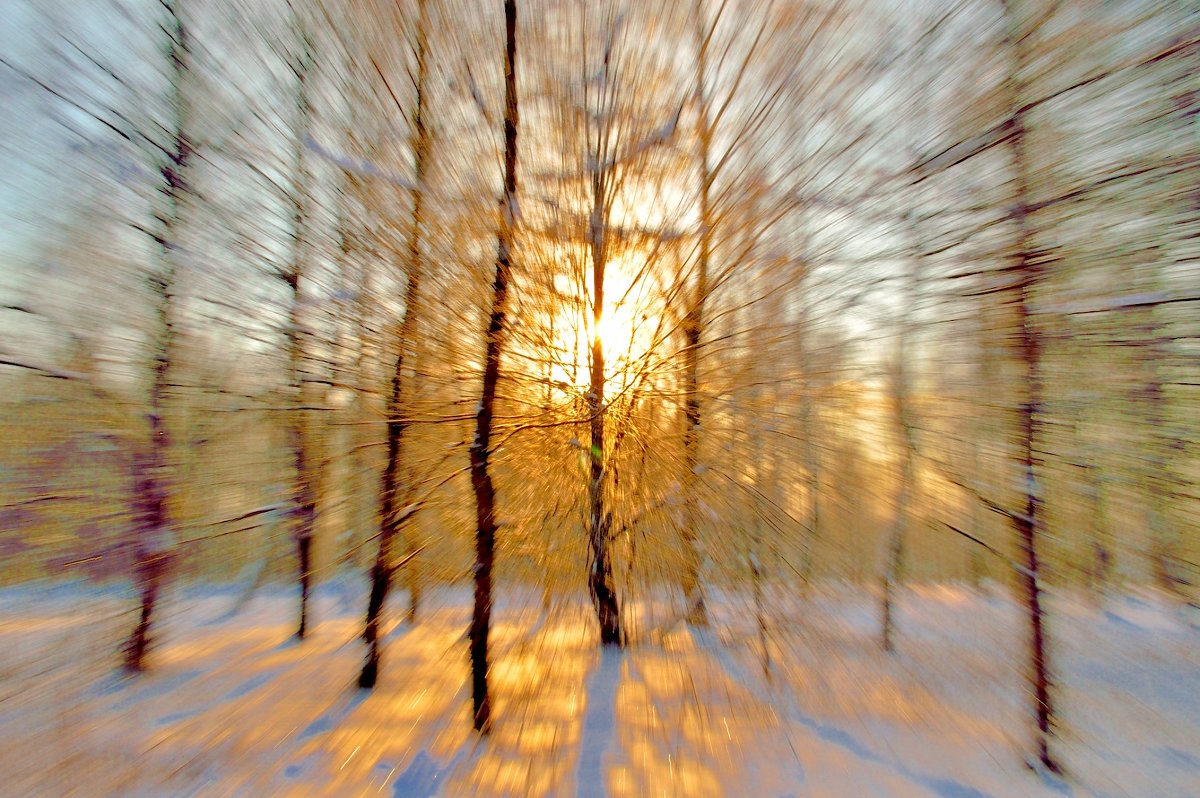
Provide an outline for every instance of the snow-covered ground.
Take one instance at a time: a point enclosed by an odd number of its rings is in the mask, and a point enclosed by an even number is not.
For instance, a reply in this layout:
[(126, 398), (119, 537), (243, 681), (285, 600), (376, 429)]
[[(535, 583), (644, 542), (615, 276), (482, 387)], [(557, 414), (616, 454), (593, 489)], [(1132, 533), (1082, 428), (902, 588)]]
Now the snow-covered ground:
[(885, 656), (877, 645), (876, 602), (855, 589), (832, 587), (804, 600), (771, 590), (765, 651), (746, 597), (714, 595), (712, 629), (697, 633), (676, 622), (671, 597), (633, 607), (635, 644), (625, 652), (598, 652), (585, 605), (506, 595), (497, 609), (493, 645), (494, 732), (482, 742), (469, 731), (466, 651), (467, 593), (459, 590), (429, 593), (419, 623), (396, 625), (389, 634), (380, 685), (368, 695), (352, 687), (363, 650), (357, 636), (361, 601), (342, 582), (324, 586), (317, 597), (315, 633), (302, 644), (289, 639), (295, 599), (282, 591), (261, 595), (232, 619), (233, 591), (187, 589), (168, 602), (152, 671), (134, 680), (117, 678), (112, 668), (134, 604), (125, 591), (43, 586), (0, 589), (0, 796), (425, 796), (429, 795), (762, 796), (1200, 796), (1200, 633), (1157, 596), (1140, 594), (1111, 599), (1103, 608), (1080, 601), (1052, 600), (1050, 624), (1060, 712), (1057, 752), (1068, 772), (1061, 781), (1022, 765), (1030, 741), (1023, 673), (1024, 630), (1019, 609), (1006, 598), (955, 587), (914, 588), (902, 596), (897, 653)]

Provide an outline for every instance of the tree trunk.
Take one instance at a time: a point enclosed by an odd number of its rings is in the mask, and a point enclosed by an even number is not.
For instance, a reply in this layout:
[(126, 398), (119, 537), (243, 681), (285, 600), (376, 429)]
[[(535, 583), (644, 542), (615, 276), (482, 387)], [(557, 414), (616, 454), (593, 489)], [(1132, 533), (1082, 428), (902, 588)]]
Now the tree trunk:
[(911, 454), (908, 450), (908, 443), (905, 439), (904, 450), (901, 455), (902, 460), (900, 482), (897, 498), (896, 514), (893, 521), (882, 587), (881, 642), (883, 650), (890, 653), (894, 651), (894, 596), (897, 582), (902, 574), (905, 538), (912, 481), (914, 477)]
[(504, 148), (504, 193), (502, 198), (492, 302), (486, 340), (482, 392), (476, 416), (475, 436), (470, 449), (471, 479), (476, 505), (476, 560), (474, 570), (474, 608), (469, 632), (472, 681), (473, 727), (485, 734), (491, 729), (491, 706), (488, 682), (489, 639), (496, 529), (494, 484), (489, 470), (491, 434), (505, 323), (505, 317), (516, 216), (516, 207), (519, 110), (516, 79), (517, 13), (515, 0), (504, 0), (506, 33), (504, 65), (505, 83)]
[(1085, 409), (1080, 407), (1076, 420), (1076, 437), (1080, 442), (1077, 453), (1083, 473), (1083, 479), (1086, 499), (1090, 510), (1090, 563), (1086, 568), (1086, 576), (1092, 597), (1101, 602), (1107, 594), (1111, 576), (1112, 555), (1107, 531), (1108, 525), (1106, 514), (1105, 480), (1103, 466), (1097, 450), (1083, 441), (1087, 430), (1085, 425), (1088, 419)]
[(363, 635), (367, 648), (366, 660), (360, 673), (358, 685), (368, 689), (374, 686), (378, 677), (379, 657), (378, 639), (380, 617), (390, 582), (392, 557), (391, 547), (395, 534), (395, 529), (399, 452), (403, 429), (401, 417), (401, 389), (402, 353), (398, 355), (392, 378), (387, 409), (387, 456), (380, 497), (380, 539), (378, 552), (371, 571), (371, 585)]
[(606, 645), (623, 645), (623, 639), (610, 555), (611, 514), (606, 510), (605, 493), (605, 425), (606, 421), (603, 341), (599, 332), (602, 319), (607, 251), (607, 223), (604, 193), (606, 188), (603, 173), (597, 172), (592, 179), (593, 203), (591, 222), (591, 236), (593, 291), (593, 331), (589, 363), (590, 389), (587, 399), (590, 420), (588, 536), (591, 560), (588, 578), (589, 591), (597, 614), (601, 644)]
[(172, 151), (161, 170), (167, 202), (166, 212), (159, 218), (160, 230), (156, 237), (163, 263), (162, 271), (149, 280), (156, 296), (157, 326), (152, 369), (153, 377), (149, 400), (149, 438), (145, 449), (134, 454), (136, 539), (134, 550), (136, 577), (142, 595), (139, 620), (125, 645), (124, 668), (132, 673), (144, 670), (154, 616), (171, 551), (173, 534), (167, 497), (170, 441), (165, 413), (177, 332), (174, 325), (177, 239), (183, 197), (188, 190), (186, 178), (193, 150), (187, 131), (188, 116), (183, 83), (188, 73), (190, 52), (187, 32), (176, 2), (163, 2), (173, 22), (173, 31), (168, 32), (168, 61), (171, 67), (172, 103), (174, 114)]
[(1013, 0), (1003, 0), (1013, 65), (1009, 80), (1010, 100), (1009, 138), (1013, 172), (1015, 177), (1012, 215), (1016, 233), (1013, 271), (1017, 276), (1016, 296), (1017, 334), (1024, 373), (1023, 380), (1025, 399), (1019, 409), (1020, 464), (1023, 471), (1024, 499), (1022, 512), (1011, 514), (1022, 557), (1021, 581), (1023, 588), (1030, 634), (1030, 675), (1036, 725), (1035, 744), (1038, 760), (1051, 772), (1060, 772), (1049, 748), (1052, 731), (1053, 706), (1051, 700), (1038, 545), (1042, 511), (1041, 488), (1037, 480), (1040, 466), (1042, 381), (1042, 339), (1032, 309), (1042, 267), (1034, 248), (1033, 229), (1029, 219), (1031, 169), (1028, 158), (1026, 115), (1022, 101), (1022, 76), (1026, 67), (1025, 39), (1020, 33)]
[[(768, 549), (764, 541), (764, 514), (768, 509), (759, 498), (755, 496), (754, 505), (753, 531), (747, 556), (750, 571), (752, 595), (763, 676), (767, 683), (771, 681), (771, 659), (763, 582), (764, 568), (763, 558)], [(768, 457), (763, 449), (769, 428), (763, 421), (767, 414), (761, 400), (760, 374), (756, 373), (757, 361), (752, 361), (750, 377), (753, 385), (752, 400), (756, 420), (752, 426), (751, 455), (759, 494), (768, 500), (772, 509), (778, 509), (781, 504), (777, 456)], [(782, 309), (775, 301), (763, 304), (768, 317), (755, 325), (753, 339), (756, 352), (765, 352), (768, 345), (764, 339), (765, 322), (781, 313)], [(778, 389), (773, 387), (770, 407), (778, 406)]]
[(695, 284), (684, 323), (684, 390), (685, 420), (683, 469), (684, 519), (682, 534), (684, 549), (684, 569), (681, 584), (687, 606), (688, 623), (700, 627), (708, 624), (707, 611), (699, 573), (701, 559), (698, 547), (697, 521), (699, 517), (697, 496), (701, 414), (699, 390), (699, 359), (705, 324), (704, 307), (707, 296), (711, 253), (713, 216), (711, 206), (712, 171), (710, 165), (710, 155), (712, 131), (706, 94), (707, 62), (709, 35), (708, 27), (700, 18), (701, 8), (699, 3), (695, 10), (697, 17), (698, 56), (694, 90), (699, 112), (697, 124), (699, 187), (699, 236)]
[(811, 334), (807, 299), (804, 295), (805, 286), (811, 279), (811, 265), (803, 262), (797, 286), (799, 297), (799, 314), (796, 333), (797, 358), (799, 362), (797, 393), (800, 401), (800, 430), (802, 441), (806, 506), (806, 525), (804, 546), (798, 571), (801, 581), (800, 589), (805, 592), (811, 587), (816, 547), (819, 540), (822, 521), (821, 457), (817, 442), (819, 416), (815, 404), (815, 387), (813, 353), (807, 342)]
[(293, 237), (292, 266), (285, 279), (292, 294), (287, 336), (288, 340), (291, 388), (295, 405), (287, 429), (295, 473), (293, 492), (293, 533), (297, 551), (300, 600), (296, 637), (304, 640), (309, 624), (309, 603), (312, 569), (312, 544), (316, 521), (316, 494), (313, 469), (310, 393), (304, 321), (301, 313), (306, 266), (307, 185), (309, 181), (305, 165), (304, 144), (308, 131), (310, 112), (307, 76), (312, 63), (311, 41), (305, 29), (299, 25), (303, 50), (297, 68), (297, 122), (293, 184), (290, 192), (293, 209)]
[(914, 486), (915, 472), (913, 457), (916, 444), (911, 402), (910, 368), (908, 351), (913, 327), (911, 315), (918, 298), (921, 275), (921, 244), (915, 216), (910, 213), (907, 217), (907, 229), (911, 239), (912, 251), (898, 340), (894, 392), (897, 437), (900, 448), (899, 488), (882, 585), (881, 641), (883, 649), (890, 654), (894, 649), (894, 597), (897, 581), (901, 578), (904, 561), (905, 541), (909, 519), (909, 506)]
[(412, 211), (407, 239), (407, 282), (405, 294), (405, 313), (395, 345), (396, 351), (388, 405), (387, 438), (387, 457), (381, 494), (381, 525), (379, 546), (371, 574), (371, 587), (363, 634), (367, 647), (366, 659), (359, 677), (359, 687), (372, 688), (377, 681), (381, 655), (379, 639), (380, 618), (389, 592), (394, 571), (392, 548), (404, 522), (400, 520), (397, 504), (400, 474), (404, 461), (405, 406), (404, 373), (406, 352), (416, 346), (415, 335), (423, 267), (421, 252), (424, 218), (424, 184), (428, 167), (430, 141), (425, 119), (428, 20), (425, 0), (418, 0), (416, 106), (413, 117), (415, 186), (412, 192)]
[[(1177, 440), (1169, 428), (1162, 364), (1169, 355), (1164, 340), (1165, 333), (1156, 317), (1156, 306), (1134, 311), (1141, 317), (1136, 325), (1140, 364), (1144, 377), (1139, 398), (1144, 404), (1145, 434), (1143, 463), (1141, 476), (1147, 496), (1145, 515), (1153, 577), (1158, 587), (1181, 602), (1188, 603), (1188, 582), (1179, 566), (1177, 551), (1179, 537), (1169, 513), (1169, 498), (1172, 486), (1171, 460)], [(1160, 281), (1134, 274), (1131, 283), (1149, 292), (1158, 289)], [(1153, 264), (1139, 264), (1142, 270), (1154, 268)]]
[(138, 622), (124, 648), (124, 668), (130, 672), (139, 672), (145, 669), (145, 656), (150, 645), (152, 623), (170, 557), (168, 517), (166, 503), (165, 480), (161, 472), (165, 451), (154, 451), (166, 447), (165, 434), (160, 423), (153, 423), (157, 429), (150, 453), (135, 453), (133, 466), (134, 480), (136, 531), (135, 547), (136, 575), (141, 597), (141, 606)]
[(366, 450), (373, 442), (374, 435), (371, 430), (372, 415), (369, 405), (371, 375), (373, 370), (366, 343), (370, 313), (370, 297), (373, 286), (372, 274), (373, 252), (367, 250), (360, 259), (355, 307), (355, 324), (358, 336), (354, 367), (355, 379), (355, 421), (351, 462), (353, 477), (351, 481), (354, 503), (354, 535), (351, 542), (354, 554), (350, 559), (351, 568), (366, 567), (365, 549), (368, 540), (374, 536), (368, 532), (375, 524), (374, 500), (377, 484)]

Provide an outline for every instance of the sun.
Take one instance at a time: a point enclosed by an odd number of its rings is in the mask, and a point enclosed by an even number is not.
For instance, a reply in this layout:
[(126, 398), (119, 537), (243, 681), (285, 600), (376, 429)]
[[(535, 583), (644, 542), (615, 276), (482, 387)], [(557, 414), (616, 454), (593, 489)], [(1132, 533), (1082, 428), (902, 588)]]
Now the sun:
[(592, 317), (592, 292), (589, 286), (571, 285), (575, 282), (563, 278), (557, 286), (560, 293), (572, 296), (574, 301), (563, 305), (553, 317), (553, 348), (550, 378), (555, 385), (580, 394), (590, 391), (590, 361), (592, 344), (598, 337), (605, 363), (604, 376), (606, 393), (626, 383), (632, 365), (644, 358), (649, 336), (645, 328), (645, 309), (641, 307), (641, 294), (635, 282), (642, 265), (636, 254), (612, 258), (606, 265), (604, 287), (605, 296), (599, 324), (595, 324)]

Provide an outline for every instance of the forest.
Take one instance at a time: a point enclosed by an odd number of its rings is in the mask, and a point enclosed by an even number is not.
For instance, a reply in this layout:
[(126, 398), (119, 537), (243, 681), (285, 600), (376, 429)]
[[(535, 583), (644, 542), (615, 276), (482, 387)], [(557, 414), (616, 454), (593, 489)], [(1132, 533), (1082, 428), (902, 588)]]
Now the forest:
[(641, 795), (1182, 796), (1200, 793), (1200, 5), (1184, 0), (7, 0), (0, 9), (0, 671), (0, 767), (15, 795)]

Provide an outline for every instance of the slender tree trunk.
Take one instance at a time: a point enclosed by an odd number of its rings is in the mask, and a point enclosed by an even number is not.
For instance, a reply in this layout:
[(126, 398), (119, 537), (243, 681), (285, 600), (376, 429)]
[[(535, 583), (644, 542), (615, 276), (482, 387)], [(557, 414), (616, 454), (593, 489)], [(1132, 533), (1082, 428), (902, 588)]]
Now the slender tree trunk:
[(1022, 80), (1027, 60), (1025, 39), (1021, 34), (1013, 0), (1003, 0), (1008, 34), (1008, 44), (1013, 62), (1009, 83), (1010, 96), (1009, 141), (1015, 180), (1012, 213), (1016, 234), (1013, 270), (1018, 278), (1015, 302), (1017, 333), (1023, 368), (1024, 401), (1019, 408), (1019, 455), (1025, 493), (1022, 511), (1012, 515), (1022, 557), (1021, 582), (1024, 590), (1030, 637), (1030, 676), (1036, 725), (1035, 744), (1037, 756), (1042, 765), (1053, 772), (1060, 771), (1050, 752), (1053, 712), (1044, 616), (1039, 555), (1039, 533), (1042, 522), (1042, 500), (1038, 474), (1041, 464), (1042, 340), (1032, 308), (1043, 266), (1034, 250), (1034, 237), (1029, 215), (1031, 172), (1028, 154), (1026, 115), (1022, 101)]
[(1106, 508), (1106, 480), (1099, 464), (1089, 466), (1089, 477), (1091, 481), (1092, 507), (1093, 551), (1095, 559), (1094, 567), (1097, 590), (1100, 595), (1106, 594), (1109, 590), (1113, 580), (1114, 564), (1112, 543), (1109, 531)]
[(701, 557), (698, 547), (697, 523), (699, 518), (697, 489), (701, 424), (701, 407), (699, 391), (699, 362), (705, 324), (704, 307), (707, 296), (712, 242), (713, 213), (711, 207), (712, 170), (710, 164), (712, 129), (706, 92), (708, 45), (711, 32), (701, 18), (702, 3), (695, 7), (698, 45), (695, 91), (699, 117), (697, 121), (699, 196), (699, 236), (695, 283), (684, 324), (684, 400), (685, 420), (683, 470), (684, 510), (683, 540), (684, 550), (684, 568), (681, 584), (687, 606), (687, 621), (694, 626), (705, 626), (709, 622), (700, 576)]
[[(416, 535), (412, 534), (410, 538), (406, 558), (408, 562), (406, 567), (407, 581), (409, 592), (409, 605), (407, 618), (409, 623), (415, 624), (422, 605), (423, 594), (422, 589), (423, 583), (419, 568), (418, 561), (422, 545)], [(411, 532), (416, 527), (418, 522), (415, 518), (409, 528)]]
[(293, 534), (297, 549), (300, 602), (296, 636), (304, 640), (309, 624), (309, 603), (312, 569), (312, 545), (316, 522), (316, 490), (314, 482), (312, 443), (312, 416), (306, 341), (302, 308), (307, 252), (307, 195), (309, 179), (304, 156), (304, 141), (308, 134), (310, 111), (307, 77), (311, 66), (312, 46), (306, 29), (300, 24), (303, 51), (295, 72), (298, 80), (297, 110), (298, 116), (295, 143), (294, 181), (290, 192), (293, 209), (293, 236), (292, 265), (285, 279), (291, 292), (288, 332), (290, 385), (295, 404), (288, 428), (288, 436), (295, 474), (293, 490)]
[[(165, 440), (163, 444), (152, 445), (149, 452), (135, 454), (134, 463), (135, 518), (137, 539), (135, 545), (136, 574), (141, 600), (139, 620), (125, 646), (124, 666), (127, 671), (140, 672), (146, 668), (145, 657), (151, 642), (151, 630), (155, 611), (170, 558), (166, 481), (163, 471), (166, 451), (154, 451), (161, 446), (166, 449)], [(161, 423), (151, 422), (156, 429), (155, 440), (166, 437)]]
[[(1177, 440), (1169, 428), (1162, 364), (1169, 355), (1164, 339), (1165, 333), (1156, 317), (1157, 308), (1150, 307), (1133, 311), (1142, 317), (1137, 325), (1138, 353), (1144, 379), (1139, 398), (1144, 405), (1145, 435), (1142, 478), (1147, 498), (1145, 515), (1153, 577), (1160, 589), (1182, 602), (1188, 602), (1187, 591), (1188, 583), (1177, 560), (1178, 535), (1168, 510), (1172, 482), (1171, 459)], [(1158, 281), (1136, 273), (1130, 282), (1149, 292), (1159, 288)], [(1142, 263), (1139, 270), (1155, 269), (1153, 264)]]
[(893, 402), (895, 406), (897, 439), (900, 447), (899, 485), (882, 586), (881, 641), (884, 650), (891, 653), (894, 649), (894, 597), (897, 581), (901, 578), (904, 562), (905, 542), (909, 516), (909, 506), (914, 486), (915, 473), (913, 455), (916, 443), (914, 435), (911, 401), (910, 368), (908, 350), (912, 333), (912, 309), (916, 302), (920, 284), (921, 246), (915, 219), (910, 213), (907, 220), (908, 231), (912, 241), (912, 256), (907, 282), (898, 341)]
[(144, 670), (155, 612), (171, 553), (173, 533), (168, 503), (168, 476), (171, 443), (165, 413), (171, 383), (170, 372), (176, 347), (175, 311), (175, 291), (177, 243), (182, 201), (189, 188), (186, 181), (192, 153), (188, 130), (188, 107), (183, 85), (188, 73), (190, 54), (189, 37), (176, 0), (165, 0), (164, 5), (170, 15), (173, 28), (168, 34), (167, 56), (171, 71), (173, 123), (172, 128), (172, 150), (161, 170), (167, 207), (159, 219), (158, 241), (163, 269), (149, 280), (155, 296), (157, 326), (153, 353), (152, 382), (149, 400), (149, 439), (145, 449), (134, 454), (134, 474), (136, 533), (134, 551), (136, 576), (141, 596), (139, 620), (124, 647), (124, 668), (132, 673)]
[[(763, 518), (767, 508), (756, 496), (752, 535), (747, 558), (750, 570), (752, 595), (762, 670), (766, 681), (771, 681), (771, 662), (765, 600), (763, 585), (764, 569), (763, 558), (766, 551)], [(770, 408), (762, 406), (760, 376), (757, 372), (757, 361), (752, 360), (750, 378), (753, 385), (752, 398), (756, 421), (752, 425), (751, 455), (759, 493), (777, 507), (780, 503), (777, 457), (766, 455), (764, 447), (769, 429), (763, 419), (768, 417)], [(764, 305), (767, 317), (755, 324), (753, 339), (756, 354), (766, 351), (766, 342), (761, 339), (771, 316), (777, 316), (782, 310), (774, 300)], [(777, 391), (772, 390), (772, 401), (769, 407), (777, 406)]]
[(378, 552), (371, 571), (371, 584), (363, 635), (367, 648), (366, 660), (360, 673), (358, 683), (361, 688), (372, 688), (377, 681), (379, 664), (379, 621), (390, 583), (392, 558), (391, 544), (396, 532), (398, 467), (403, 430), (401, 390), (402, 386), (402, 354), (398, 354), (390, 385), (387, 406), (387, 442), (386, 461), (380, 497), (380, 539)]
[[(969, 454), (968, 472), (976, 482), (981, 481), (981, 452), (983, 441), (990, 439), (992, 426), (983, 407), (989, 400), (990, 394), (989, 387), (993, 370), (987, 340), (986, 322), (982, 322), (976, 333), (979, 337), (977, 343), (978, 349), (977, 360), (973, 367), (974, 388), (982, 393), (975, 399), (976, 405), (971, 418), (971, 435)], [(983, 582), (989, 571), (984, 560), (985, 549), (971, 540), (970, 545), (969, 563), (972, 586), (977, 590), (982, 588)], [(981, 540), (987, 539), (983, 528), (986, 509), (980, 502), (970, 497), (969, 525), (971, 533)]]
[[(601, 334), (605, 296), (605, 280), (609, 254), (610, 201), (609, 192), (612, 187), (611, 147), (613, 128), (606, 112), (614, 90), (610, 82), (612, 43), (611, 37), (604, 51), (596, 116), (592, 117), (591, 80), (586, 81), (584, 91), (585, 123), (584, 132), (587, 145), (587, 173), (591, 197), (587, 238), (591, 259), (591, 305), (589, 354), (588, 359), (589, 390), (586, 396), (589, 433), (588, 462), (588, 510), (586, 528), (589, 550), (588, 589), (596, 614), (602, 646), (623, 646), (624, 640), (611, 556), (612, 513), (606, 505), (607, 462), (604, 341)], [(593, 138), (593, 124), (597, 125)]]
[(606, 417), (603, 339), (600, 333), (604, 300), (604, 286), (607, 256), (607, 209), (605, 199), (606, 184), (603, 169), (598, 169), (592, 177), (593, 204), (590, 221), (593, 284), (592, 335), (589, 363), (590, 390), (587, 399), (590, 420), (588, 536), (591, 560), (588, 578), (589, 591), (597, 614), (601, 644), (622, 646), (623, 640), (619, 606), (615, 589), (610, 549), (611, 513), (606, 509), (605, 494), (606, 459), (605, 425)]
[(387, 456), (381, 493), (381, 523), (379, 547), (371, 573), (371, 586), (363, 636), (367, 646), (367, 654), (358, 682), (360, 687), (371, 688), (376, 684), (381, 656), (379, 631), (381, 616), (391, 585), (394, 569), (392, 549), (401, 527), (398, 503), (400, 473), (404, 469), (405, 397), (404, 373), (407, 352), (417, 346), (415, 341), (423, 266), (421, 253), (424, 218), (424, 191), (430, 148), (429, 134), (425, 119), (426, 114), (428, 17), (425, 0), (418, 0), (416, 106), (413, 116), (413, 134), (415, 186), (412, 192), (412, 211), (407, 239), (407, 279), (404, 316), (395, 345), (395, 357), (388, 403), (387, 439)]
[(372, 419), (369, 403), (371, 377), (373, 370), (367, 344), (371, 294), (373, 289), (372, 268), (374, 253), (368, 249), (360, 259), (355, 307), (355, 321), (358, 337), (354, 368), (355, 378), (355, 403), (353, 447), (351, 460), (353, 473), (354, 519), (355, 534), (352, 543), (355, 553), (350, 560), (355, 569), (366, 566), (364, 549), (368, 540), (374, 536), (367, 533), (375, 524), (374, 500), (376, 487), (371, 460), (365, 453), (373, 438), (370, 423)]
[[(973, 541), (969, 541), (969, 566), (970, 584), (976, 590), (981, 590), (987, 569), (984, 560), (984, 549)], [(983, 539), (982, 527), (985, 510), (979, 502), (973, 501), (970, 506), (969, 521), (971, 533), (977, 537)], [(979, 433), (976, 429), (976, 438), (970, 443), (969, 466), (968, 473), (976, 476), (980, 473), (979, 440)]]
[(817, 441), (819, 418), (815, 403), (815, 373), (812, 348), (808, 344), (811, 334), (807, 299), (804, 295), (806, 284), (811, 280), (811, 265), (803, 264), (798, 286), (800, 310), (796, 333), (797, 358), (799, 362), (799, 383), (797, 387), (801, 405), (799, 414), (804, 468), (804, 480), (806, 499), (806, 533), (799, 569), (802, 591), (808, 590), (812, 581), (816, 546), (820, 538), (822, 520), (821, 457)]
[[(353, 388), (354, 404), (344, 415), (339, 413), (339, 424), (347, 424), (345, 436), (339, 435), (338, 445), (343, 447), (341, 455), (346, 465), (340, 476), (338, 489), (339, 501), (346, 507), (336, 543), (338, 570), (349, 562), (356, 547), (357, 532), (361, 530), (358, 497), (360, 460), (356, 445), (362, 434), (357, 416), (357, 404), (360, 386), (359, 376), (360, 354), (355, 343), (358, 332), (357, 303), (353, 298), (355, 287), (351, 279), (354, 247), (349, 221), (343, 208), (338, 209), (336, 226), (338, 245), (336, 263), (339, 299), (336, 308), (336, 341), (335, 382)], [(345, 196), (349, 194), (349, 176), (343, 172), (338, 192)]]
[(1086, 412), (1081, 406), (1076, 423), (1076, 438), (1081, 441), (1078, 451), (1082, 469), (1087, 501), (1091, 512), (1089, 543), (1091, 563), (1087, 568), (1087, 577), (1091, 593), (1095, 599), (1102, 600), (1106, 596), (1111, 577), (1111, 549), (1108, 538), (1105, 504), (1105, 481), (1102, 464), (1095, 449), (1082, 441), (1085, 435)]
[(909, 509), (914, 473), (909, 441), (909, 432), (903, 410), (897, 410), (902, 428), (902, 442), (900, 480), (896, 503), (896, 511), (890, 536), (889, 546), (882, 587), (881, 642), (883, 649), (890, 654), (894, 649), (894, 610), (896, 585), (902, 574), (906, 532), (909, 519)]
[(490, 447), (497, 385), (505, 325), (506, 304), (512, 265), (512, 253), (516, 220), (516, 207), (519, 110), (517, 88), (517, 17), (516, 0), (504, 0), (506, 30), (504, 63), (505, 83), (504, 146), (504, 193), (502, 199), (492, 300), (486, 339), (482, 390), (476, 418), (475, 436), (470, 449), (471, 479), (476, 505), (476, 560), (474, 570), (474, 605), (469, 634), (474, 729), (483, 733), (489, 732), (491, 727), (491, 705), (488, 681), (490, 619), (492, 606), (492, 579), (496, 539), (495, 491), (490, 471)]
[(1150, 431), (1152, 450), (1148, 458), (1146, 479), (1149, 495), (1146, 515), (1154, 564), (1153, 573), (1159, 586), (1182, 602), (1195, 604), (1187, 595), (1188, 580), (1182, 575), (1177, 556), (1178, 535), (1168, 513), (1168, 499), (1171, 481), (1169, 458), (1177, 441), (1166, 429), (1166, 405), (1161, 381), (1157, 373), (1157, 363), (1149, 367), (1153, 376), (1145, 388), (1148, 406), (1147, 427)]

